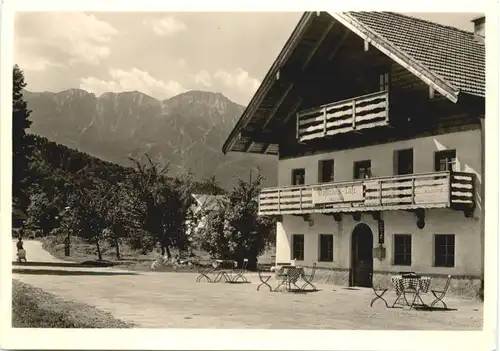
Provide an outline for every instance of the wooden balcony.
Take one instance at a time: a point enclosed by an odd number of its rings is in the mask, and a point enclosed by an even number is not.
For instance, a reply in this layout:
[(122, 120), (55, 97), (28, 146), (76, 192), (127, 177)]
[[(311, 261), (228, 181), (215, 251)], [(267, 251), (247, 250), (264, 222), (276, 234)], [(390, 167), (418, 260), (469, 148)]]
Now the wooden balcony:
[(389, 96), (388, 92), (384, 91), (332, 103), (303, 111), (297, 113), (297, 140), (300, 142), (337, 135), (337, 134), (353, 132), (365, 129), (385, 126), (389, 125)]
[(331, 213), (400, 210), (425, 209), (430, 208), (448, 208), (470, 212), (475, 208), (474, 189), (475, 174), (460, 172), (437, 172), (431, 173), (366, 179), (337, 183), (329, 183), (301, 186), (266, 188), (262, 190), (259, 199), (259, 215), (278, 215), (291, 214), (302, 215), (316, 213)]

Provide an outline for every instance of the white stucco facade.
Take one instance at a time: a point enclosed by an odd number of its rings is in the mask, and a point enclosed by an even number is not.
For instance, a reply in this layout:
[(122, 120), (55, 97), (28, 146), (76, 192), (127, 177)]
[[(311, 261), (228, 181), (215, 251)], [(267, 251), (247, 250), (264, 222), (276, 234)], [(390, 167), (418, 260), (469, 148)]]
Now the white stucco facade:
[[(394, 176), (394, 151), (404, 149), (413, 148), (414, 174), (434, 172), (434, 152), (449, 149), (456, 150), (456, 171), (468, 172), (476, 174), (475, 198), (476, 208), (473, 215), (467, 218), (463, 212), (450, 209), (425, 209), (425, 228), (419, 229), (416, 224), (417, 219), (414, 213), (400, 210), (382, 211), (381, 216), (385, 224), (384, 244), (386, 255), (384, 259), (373, 258), (373, 271), (389, 272), (412, 271), (421, 273), (480, 277), (482, 273), (482, 259), (481, 238), (483, 234), (481, 228), (481, 214), (482, 198), (480, 182), (482, 181), (481, 170), (481, 133), (478, 129), (427, 137), (302, 157), (280, 160), (279, 165), (279, 186), (290, 186), (292, 169), (305, 168), (305, 185), (318, 183), (318, 161), (328, 159), (334, 159), (334, 182), (349, 181), (353, 179), (353, 162), (363, 160), (371, 160), (372, 177)], [(304, 260), (296, 263), (308, 266), (317, 261), (319, 267), (350, 269), (352, 231), (357, 224), (363, 222), (370, 226), (373, 234), (373, 246), (378, 248), (378, 223), (371, 215), (363, 212), (360, 222), (356, 222), (350, 214), (342, 214), (342, 221), (336, 222), (331, 215), (315, 214), (310, 216), (311, 221), (305, 221), (301, 216), (283, 215), (282, 221), (277, 224), (277, 243), (276, 262), (286, 262), (292, 259), (292, 234), (304, 234)], [(453, 267), (434, 267), (434, 238), (435, 234), (455, 234), (455, 262)], [(411, 266), (398, 266), (393, 264), (394, 247), (393, 238), (395, 234), (410, 234), (412, 242), (411, 257)], [(319, 254), (319, 234), (333, 234), (333, 262), (318, 262)]]

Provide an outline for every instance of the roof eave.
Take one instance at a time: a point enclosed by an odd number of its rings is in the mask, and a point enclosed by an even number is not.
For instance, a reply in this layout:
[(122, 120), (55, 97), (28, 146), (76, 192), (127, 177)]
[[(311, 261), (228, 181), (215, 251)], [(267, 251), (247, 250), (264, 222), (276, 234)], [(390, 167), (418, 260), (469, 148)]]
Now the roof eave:
[(460, 92), (459, 89), (451, 85), (428, 69), (417, 62), (401, 50), (393, 45), (369, 28), (361, 23), (355, 18), (348, 13), (344, 12), (327, 12), (333, 17), (342, 24), (375, 47), (396, 62), (414, 74), (424, 82), (440, 93), (454, 103), (457, 103)]
[(297, 25), (273, 64), (269, 70), (256, 92), (223, 145), (222, 150), (224, 154), (227, 154), (235, 143), (241, 129), (246, 126), (246, 125), (270, 89), (276, 78), (276, 76), (279, 70), (288, 59), (294, 49), (302, 38), (303, 31), (306, 29), (310, 22), (315, 16), (315, 12), (305, 12), (299, 21)]

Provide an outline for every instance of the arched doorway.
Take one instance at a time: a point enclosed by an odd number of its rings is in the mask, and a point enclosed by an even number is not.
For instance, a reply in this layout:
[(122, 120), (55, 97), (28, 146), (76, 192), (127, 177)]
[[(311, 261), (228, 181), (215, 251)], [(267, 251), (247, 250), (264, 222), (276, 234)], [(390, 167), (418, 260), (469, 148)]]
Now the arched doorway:
[(351, 248), (351, 267), (350, 286), (372, 287), (372, 282), (371, 275), (373, 272), (373, 234), (368, 224), (360, 223), (354, 229), (352, 233)]

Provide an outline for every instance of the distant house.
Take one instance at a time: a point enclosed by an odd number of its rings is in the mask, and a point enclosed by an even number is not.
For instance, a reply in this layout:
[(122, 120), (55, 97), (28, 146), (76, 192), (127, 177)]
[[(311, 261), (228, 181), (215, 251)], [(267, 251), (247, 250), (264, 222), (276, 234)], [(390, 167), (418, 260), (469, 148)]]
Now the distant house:
[[(220, 195), (194, 194), (191, 195), (195, 200), (196, 203), (193, 206), (191, 210), (195, 216), (201, 216), (198, 222), (194, 228), (188, 225), (188, 236), (192, 230), (196, 231), (202, 229), (206, 224), (206, 220), (207, 216), (211, 211), (215, 211), (219, 209), (222, 204), (227, 203), (228, 200), (227, 197)], [(192, 222), (189, 219), (188, 224)]]
[(484, 16), (475, 20), (470, 32), (395, 13), (377, 12), (305, 12), (223, 146), (223, 153), (234, 152), (273, 155), (278, 158), (278, 187), (262, 189), (259, 202), (259, 214), (277, 218), (276, 262), (295, 261), (302, 266), (318, 265), (317, 276), (333, 277), (333, 283), (353, 286), (372, 286), (373, 281), (388, 281), (391, 275), (407, 270), (431, 276), (443, 284), (448, 275), (452, 276), (451, 291), (475, 294), (480, 289), (484, 275), (484, 192), (485, 71)]

